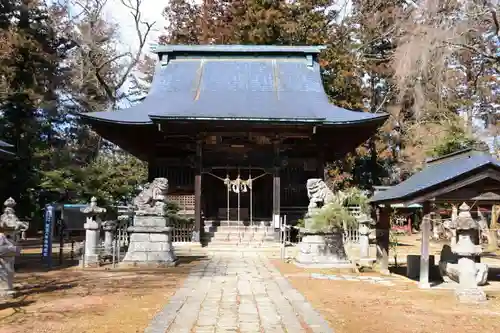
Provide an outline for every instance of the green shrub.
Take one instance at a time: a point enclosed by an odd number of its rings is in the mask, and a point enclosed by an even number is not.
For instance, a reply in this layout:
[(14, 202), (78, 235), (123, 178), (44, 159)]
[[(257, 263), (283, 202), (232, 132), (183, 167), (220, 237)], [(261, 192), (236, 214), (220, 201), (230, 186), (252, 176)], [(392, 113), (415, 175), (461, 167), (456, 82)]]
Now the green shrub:
[(355, 217), (351, 215), (346, 207), (340, 204), (336, 203), (331, 203), (324, 206), (316, 213), (309, 217), (310, 219), (310, 229), (314, 231), (323, 232), (337, 232), (345, 227), (349, 227), (357, 225), (357, 221)]

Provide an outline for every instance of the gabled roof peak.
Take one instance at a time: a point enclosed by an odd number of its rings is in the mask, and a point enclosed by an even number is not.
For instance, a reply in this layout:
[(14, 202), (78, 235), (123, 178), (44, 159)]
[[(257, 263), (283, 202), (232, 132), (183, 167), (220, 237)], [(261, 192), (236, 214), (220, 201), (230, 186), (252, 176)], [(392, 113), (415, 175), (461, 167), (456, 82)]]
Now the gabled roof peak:
[(491, 154), (487, 150), (475, 148), (468, 148), (461, 150), (448, 154), (435, 158), (433, 158), (426, 160), (426, 164), (429, 165), (440, 163), (459, 157), (463, 157), (465, 155), (469, 155), (469, 157), (473, 155), (485, 155), (491, 157)]

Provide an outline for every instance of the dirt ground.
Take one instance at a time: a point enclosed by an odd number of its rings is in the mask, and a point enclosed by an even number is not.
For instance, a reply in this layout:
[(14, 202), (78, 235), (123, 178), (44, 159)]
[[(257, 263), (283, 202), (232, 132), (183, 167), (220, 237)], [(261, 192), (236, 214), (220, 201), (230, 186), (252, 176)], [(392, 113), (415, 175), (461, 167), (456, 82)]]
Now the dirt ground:
[[(500, 332), (500, 273), (500, 269), (490, 270), (496, 278), (485, 289), (490, 300), (485, 305), (464, 305), (457, 302), (452, 290), (433, 289), (429, 290), (419, 290), (416, 283), (402, 276), (393, 274), (395, 286), (384, 286), (361, 281), (325, 280), (310, 278), (309, 273), (363, 275), (379, 275), (373, 272), (365, 273), (340, 272), (336, 270), (315, 270), (298, 268), (293, 264), (275, 260), (274, 264), (311, 303), (324, 316), (336, 333), (383, 333), (387, 332), (410, 333), (439, 333), (443, 332), (466, 333), (471, 331)], [(420, 254), (419, 235), (399, 237), (400, 245), (397, 249), (398, 258), (403, 259), (408, 254)], [(492, 266), (500, 267), (500, 257), (491, 256), (481, 260)], [(431, 243), (431, 253), (438, 256), (443, 244)], [(397, 271), (405, 271), (403, 266)]]
[(0, 301), (0, 333), (40, 333), (44, 332), (67, 333), (130, 333), (143, 332), (153, 317), (168, 301), (187, 276), (192, 266), (203, 258), (181, 258), (179, 266), (172, 268), (143, 270), (131, 269), (88, 269), (83, 271), (78, 268), (69, 268), (47, 272), (41, 271), (29, 271), (16, 273), (16, 281), (18, 285), (18, 297), (9, 301)]

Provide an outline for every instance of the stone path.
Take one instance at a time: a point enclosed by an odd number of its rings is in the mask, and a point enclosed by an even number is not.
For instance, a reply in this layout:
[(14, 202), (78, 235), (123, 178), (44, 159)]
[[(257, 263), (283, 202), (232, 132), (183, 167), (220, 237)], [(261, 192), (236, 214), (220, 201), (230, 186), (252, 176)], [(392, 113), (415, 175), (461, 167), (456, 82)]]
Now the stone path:
[(314, 310), (301, 294), (292, 287), (289, 283), (265, 257), (256, 256), (252, 257), (242, 257), (235, 254), (215, 255), (209, 260), (200, 264), (192, 270), (183, 287), (179, 289), (162, 311), (156, 316), (144, 333), (163, 333), (167, 332), (176, 333), (212, 333), (227, 332), (250, 333), (291, 333), (306, 332), (329, 333), (333, 331), (319, 313)]

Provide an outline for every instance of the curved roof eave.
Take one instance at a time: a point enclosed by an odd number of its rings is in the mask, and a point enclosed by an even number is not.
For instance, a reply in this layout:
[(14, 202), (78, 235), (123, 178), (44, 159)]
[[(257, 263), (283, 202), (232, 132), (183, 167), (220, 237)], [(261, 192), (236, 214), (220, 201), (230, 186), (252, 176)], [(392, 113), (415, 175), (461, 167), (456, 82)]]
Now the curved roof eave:
[(0, 159), (13, 159), (17, 156), (14, 153), (3, 149), (0, 149)]
[(359, 124), (380, 123), (384, 123), (388, 119), (390, 115), (385, 113), (381, 114), (374, 114), (363, 112), (352, 111), (344, 109), (345, 112), (349, 112), (357, 114), (361, 114), (364, 116), (349, 120), (343, 120), (327, 119), (322, 123), (325, 125), (339, 126), (340, 125), (355, 125)]
[(98, 122), (114, 124), (133, 125), (144, 125), (153, 124), (152, 120), (148, 116), (147, 112), (141, 102), (141, 104), (128, 108), (114, 111), (107, 111), (84, 113), (75, 112), (73, 114), (87, 121), (92, 122)]
[(11, 148), (15, 147), (13, 145), (1, 140), (0, 141), (0, 147)]

